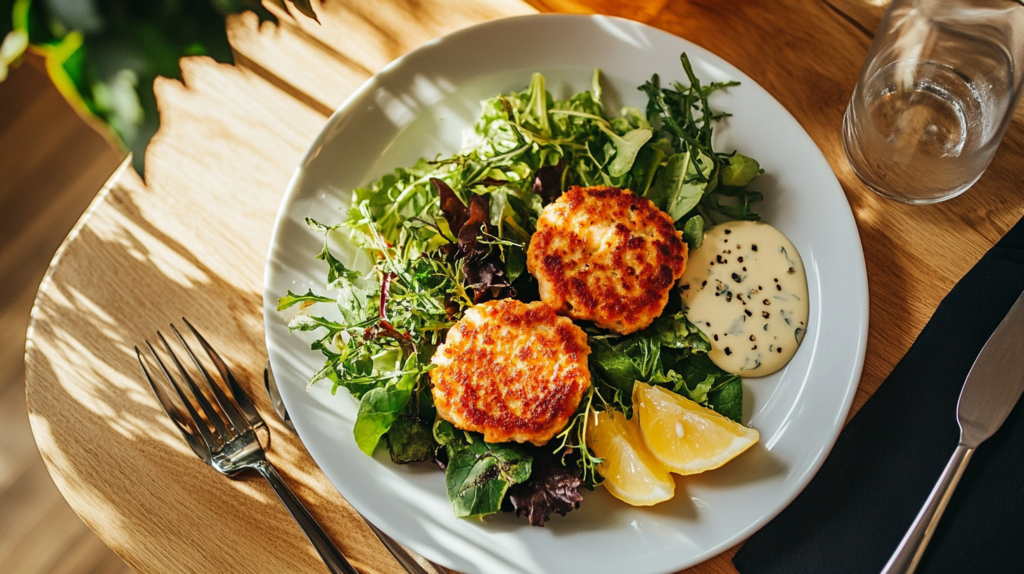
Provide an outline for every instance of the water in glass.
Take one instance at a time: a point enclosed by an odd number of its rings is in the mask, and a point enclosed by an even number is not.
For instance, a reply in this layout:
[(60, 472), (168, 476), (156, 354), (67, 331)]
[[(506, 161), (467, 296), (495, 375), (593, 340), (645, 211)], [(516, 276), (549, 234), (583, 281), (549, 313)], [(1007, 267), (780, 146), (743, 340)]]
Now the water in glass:
[(1015, 39), (1012, 31), (991, 20), (996, 12), (1008, 22), (1007, 13), (1024, 12), (1019, 4), (1001, 7), (965, 6), (963, 2), (918, 0), (896, 1), (890, 8), (848, 107), (843, 128), (844, 148), (853, 170), (868, 186), (880, 194), (909, 203), (933, 203), (961, 194), (978, 180), (992, 159), (1008, 120), (1020, 86), (1010, 47)]

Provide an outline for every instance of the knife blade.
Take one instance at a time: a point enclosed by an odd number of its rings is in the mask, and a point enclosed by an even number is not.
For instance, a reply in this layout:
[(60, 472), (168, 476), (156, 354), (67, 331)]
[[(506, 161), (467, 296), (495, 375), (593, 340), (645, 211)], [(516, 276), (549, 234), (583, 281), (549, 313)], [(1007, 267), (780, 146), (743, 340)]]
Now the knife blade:
[(1024, 391), (1024, 292), (990, 337), (972, 366), (961, 393), (957, 410), (958, 423), (961, 429), (960, 443), (973, 449), (993, 435), (1004, 422)]
[(987, 341), (973, 364), (962, 389), (957, 408), (957, 420), (961, 430), (959, 444), (914, 522), (883, 569), (881, 574), (912, 574), (919, 563), (946, 506), (975, 449), (997, 431), (1013, 409), (1024, 391), (1024, 293), (1022, 293)]

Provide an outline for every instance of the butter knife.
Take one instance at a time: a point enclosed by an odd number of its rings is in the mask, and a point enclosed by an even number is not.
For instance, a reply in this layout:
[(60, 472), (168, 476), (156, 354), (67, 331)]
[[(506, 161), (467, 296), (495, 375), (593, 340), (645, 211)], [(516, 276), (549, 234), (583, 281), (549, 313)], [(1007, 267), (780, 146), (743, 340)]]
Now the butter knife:
[(912, 574), (917, 567), (958, 482), (975, 450), (998, 430), (1018, 401), (1024, 389), (1024, 292), (990, 337), (975, 360), (962, 389), (957, 408), (958, 423), (961, 430), (959, 444), (915, 520), (884, 568), (881, 574)]

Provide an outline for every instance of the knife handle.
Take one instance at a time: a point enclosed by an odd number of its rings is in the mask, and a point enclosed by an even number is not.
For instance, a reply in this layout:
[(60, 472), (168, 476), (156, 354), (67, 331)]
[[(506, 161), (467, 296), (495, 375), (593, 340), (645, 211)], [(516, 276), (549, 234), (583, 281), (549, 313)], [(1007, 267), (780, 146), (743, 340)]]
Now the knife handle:
[(882, 570), (882, 574), (912, 574), (918, 565), (941, 517), (975, 449), (960, 444), (953, 454), (925, 503), (894, 553)]

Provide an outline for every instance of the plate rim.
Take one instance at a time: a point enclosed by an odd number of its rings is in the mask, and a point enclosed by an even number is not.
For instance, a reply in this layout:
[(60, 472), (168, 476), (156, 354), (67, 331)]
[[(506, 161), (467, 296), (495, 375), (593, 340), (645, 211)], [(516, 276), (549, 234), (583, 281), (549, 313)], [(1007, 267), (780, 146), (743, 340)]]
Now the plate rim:
[[(276, 295), (271, 292), (272, 256), (280, 241), (279, 234), (288, 215), (285, 209), (297, 195), (305, 167), (317, 154), (321, 146), (341, 120), (368, 93), (378, 86), (381, 79), (400, 69), (413, 55), (464, 35), (475, 34), (488, 27), (509, 25), (512, 21), (559, 18), (569, 20), (612, 21), (643, 28), (648, 33), (664, 34), (697, 46), (740, 72), (745, 80), (758, 87), (784, 110), (812, 144), (829, 170), (844, 201), (846, 209), (836, 216), (846, 219), (853, 229), (852, 246), (858, 254), (850, 277), (861, 296), (862, 309), (855, 326), (859, 330), (854, 363), (834, 427), (829, 429), (831, 436), (815, 455), (813, 464), (809, 465), (782, 504), (720, 542), (666, 572), (672, 572), (709, 560), (748, 538), (790, 506), (816, 475), (832, 450), (846, 423), (863, 374), (869, 329), (870, 297), (863, 247), (856, 219), (842, 184), (821, 149), (799, 121), (766, 89), (736, 66), (711, 50), (680, 36), (645, 23), (615, 16), (598, 15), (538, 13), (500, 18), (472, 25), (435, 38), (393, 60), (365, 81), (332, 113), (302, 156), (286, 187), (274, 221), (264, 268), (263, 295), (264, 330), (269, 362), (273, 364), (271, 319), (276, 315)], [(448, 554), (435, 548), (404, 540), (399, 540), (425, 558), (447, 567), (451, 563)], [(357, 511), (367, 519), (379, 517), (372, 507), (358, 508), (350, 502)], [(328, 481), (345, 498), (337, 484), (327, 476)]]

